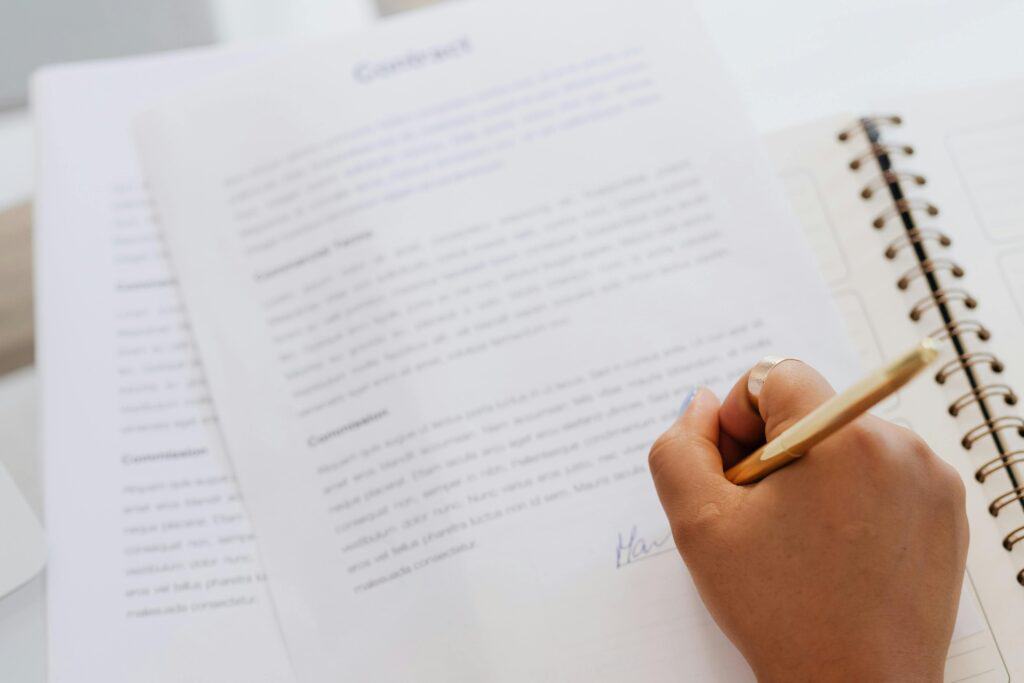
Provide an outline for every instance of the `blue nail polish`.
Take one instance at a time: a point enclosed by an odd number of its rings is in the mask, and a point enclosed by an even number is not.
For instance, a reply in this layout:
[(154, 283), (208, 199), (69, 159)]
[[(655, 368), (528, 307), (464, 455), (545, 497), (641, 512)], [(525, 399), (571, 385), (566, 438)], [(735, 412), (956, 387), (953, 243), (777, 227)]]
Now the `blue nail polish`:
[(679, 409), (678, 415), (681, 416), (685, 413), (688, 407), (698, 392), (699, 388), (693, 388), (686, 396), (682, 402)]

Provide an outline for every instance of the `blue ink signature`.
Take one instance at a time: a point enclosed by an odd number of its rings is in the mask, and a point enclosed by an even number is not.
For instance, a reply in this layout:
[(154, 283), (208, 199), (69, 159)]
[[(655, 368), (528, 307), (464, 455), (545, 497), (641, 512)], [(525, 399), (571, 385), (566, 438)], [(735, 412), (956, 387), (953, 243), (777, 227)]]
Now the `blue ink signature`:
[(675, 547), (672, 543), (672, 537), (670, 532), (665, 532), (660, 536), (654, 539), (648, 539), (640, 536), (634, 524), (626, 538), (619, 532), (616, 550), (616, 568), (621, 568), (641, 560), (663, 553), (674, 551)]

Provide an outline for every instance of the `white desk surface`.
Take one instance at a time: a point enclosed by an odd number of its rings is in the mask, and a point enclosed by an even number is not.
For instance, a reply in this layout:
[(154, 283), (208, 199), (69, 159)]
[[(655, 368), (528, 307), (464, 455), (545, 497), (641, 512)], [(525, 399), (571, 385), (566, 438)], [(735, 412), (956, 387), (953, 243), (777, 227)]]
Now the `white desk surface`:
[[(696, 0), (710, 33), (732, 71), (757, 127), (765, 131), (842, 111), (869, 112), (888, 98), (911, 91), (955, 87), (1024, 76), (1024, 61), (1019, 58), (1019, 28), (1024, 25), (1024, 4), (1015, 0), (976, 0), (970, 4), (951, 0), (868, 0), (824, 2), (817, 0), (778, 0), (770, 4), (743, 0)], [(343, 10), (327, 0), (297, 0), (289, 5), (249, 0), (219, 0), (221, 20), (227, 40), (318, 32), (335, 20), (353, 27), (371, 16), (365, 0), (350, 0)], [(0, 601), (0, 681), (44, 682), (46, 645), (43, 576)], [(0, 457), (37, 511), (41, 510), (35, 422), (36, 379), (30, 368), (0, 378)], [(32, 130), (27, 115), (15, 113), (0, 118), (0, 208), (29, 197), (32, 182)]]
[[(41, 518), (42, 500), (38, 466), (38, 443), (36, 425), (37, 382), (34, 368), (25, 368), (0, 377), (0, 461), (7, 469), (37, 515)], [(45, 679), (46, 645), (44, 586), (44, 576), (40, 575), (13, 593), (0, 600), (0, 681), (23, 681), (27, 683), (42, 683)]]

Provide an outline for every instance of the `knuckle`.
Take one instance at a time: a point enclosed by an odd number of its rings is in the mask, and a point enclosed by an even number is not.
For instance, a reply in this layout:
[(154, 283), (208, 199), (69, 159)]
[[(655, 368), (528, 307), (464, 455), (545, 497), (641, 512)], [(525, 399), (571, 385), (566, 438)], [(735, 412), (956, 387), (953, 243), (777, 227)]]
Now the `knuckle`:
[(935, 456), (934, 461), (934, 467), (933, 482), (934, 490), (941, 500), (959, 508), (964, 508), (966, 501), (966, 488), (962, 479), (953, 466)]
[(906, 428), (876, 419), (858, 421), (850, 436), (852, 447), (877, 465), (912, 468), (937, 458), (926, 442), (914, 432)]
[(916, 478), (924, 478), (932, 492), (938, 496), (940, 500), (962, 506), (966, 497), (966, 490), (962, 480), (955, 468), (937, 455), (923, 438), (908, 429), (900, 428), (901, 453), (908, 468), (912, 468)]
[(832, 387), (813, 367), (797, 359), (789, 358), (771, 368), (764, 380), (759, 399), (767, 424), (768, 431), (781, 431), (804, 416), (824, 399), (834, 394)]
[(877, 481), (882, 488), (890, 489), (894, 487), (919, 486), (915, 481), (929, 476), (942, 462), (923, 439), (910, 430), (887, 422), (878, 418), (871, 417), (867, 419), (860, 419), (851, 424), (844, 433), (842, 443), (837, 442), (840, 457), (835, 458), (837, 466), (848, 472), (852, 469), (855, 475), (866, 476)]
[(915, 432), (904, 427), (893, 425), (895, 439), (899, 439), (901, 446), (901, 451), (914, 458), (929, 461), (938, 459), (934, 452), (924, 439)]
[(963, 482), (952, 467), (936, 458), (936, 466), (932, 470), (924, 500), (926, 512), (933, 524), (940, 525), (948, 537), (963, 554), (966, 550), (970, 535), (966, 509), (966, 489)]
[(704, 544), (715, 537), (716, 530), (720, 528), (724, 514), (720, 505), (716, 502), (707, 502), (695, 510), (681, 511), (671, 516), (671, 525), (674, 539), (678, 547), (684, 551)]
[(698, 440), (693, 435), (681, 430), (673, 428), (659, 436), (652, 445), (648, 454), (648, 466), (653, 477), (655, 478), (668, 467), (671, 462), (677, 461), (688, 451), (698, 446)]
[(653, 477), (657, 478), (664, 466), (666, 458), (669, 457), (671, 437), (666, 433), (657, 438), (651, 447), (648, 456), (648, 467)]
[(891, 440), (875, 423), (859, 420), (851, 425), (845, 440), (846, 450), (858, 460), (858, 464), (862, 464), (876, 468), (888, 464), (889, 456), (892, 446)]

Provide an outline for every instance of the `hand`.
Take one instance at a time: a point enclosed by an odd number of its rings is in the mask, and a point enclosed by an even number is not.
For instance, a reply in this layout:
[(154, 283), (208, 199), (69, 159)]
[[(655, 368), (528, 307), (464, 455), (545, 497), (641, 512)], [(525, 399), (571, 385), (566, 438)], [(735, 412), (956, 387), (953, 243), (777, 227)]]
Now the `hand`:
[(707, 608), (762, 681), (941, 681), (958, 605), (968, 543), (963, 484), (953, 468), (942, 461), (914, 433), (871, 416), (863, 416), (811, 449), (803, 458), (752, 486), (739, 487), (726, 480), (722, 471), (794, 423), (835, 393), (818, 373), (802, 362), (786, 361), (770, 370), (755, 409), (748, 399), (744, 376), (721, 405), (710, 390), (699, 389), (678, 421), (652, 446), (649, 464), (677, 546)]

